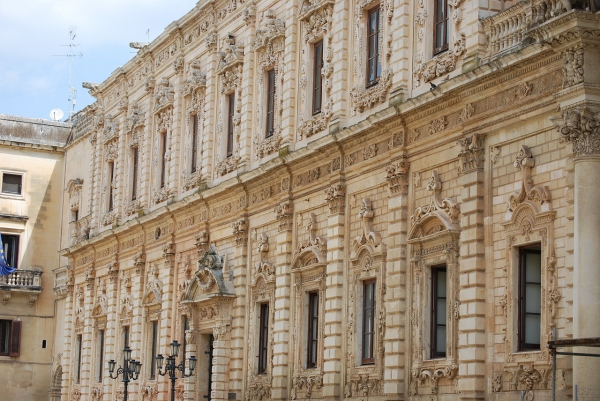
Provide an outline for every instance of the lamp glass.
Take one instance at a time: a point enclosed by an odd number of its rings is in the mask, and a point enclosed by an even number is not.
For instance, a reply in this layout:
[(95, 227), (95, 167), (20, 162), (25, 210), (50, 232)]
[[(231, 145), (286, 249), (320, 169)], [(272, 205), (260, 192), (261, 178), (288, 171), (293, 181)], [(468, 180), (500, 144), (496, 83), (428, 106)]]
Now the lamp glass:
[(125, 347), (123, 350), (123, 352), (124, 360), (127, 361), (131, 359), (131, 349), (129, 347)]
[(140, 362), (136, 362), (135, 371), (135, 372), (138, 376), (141, 371), (141, 364)]
[(180, 344), (175, 340), (171, 343), (171, 356), (176, 357), (178, 356)]
[(113, 373), (115, 368), (116, 363), (115, 362), (114, 360), (110, 360), (108, 361), (109, 373)]
[(163, 361), (164, 357), (160, 354), (158, 356), (157, 354), (156, 360), (157, 366), (159, 370), (161, 369), (163, 365)]
[(191, 356), (189, 359), (189, 366), (191, 371), (193, 371), (195, 368), (197, 360), (195, 356)]
[(130, 372), (134, 372), (135, 370), (136, 365), (136, 361), (132, 359), (132, 360), (129, 361), (129, 370)]

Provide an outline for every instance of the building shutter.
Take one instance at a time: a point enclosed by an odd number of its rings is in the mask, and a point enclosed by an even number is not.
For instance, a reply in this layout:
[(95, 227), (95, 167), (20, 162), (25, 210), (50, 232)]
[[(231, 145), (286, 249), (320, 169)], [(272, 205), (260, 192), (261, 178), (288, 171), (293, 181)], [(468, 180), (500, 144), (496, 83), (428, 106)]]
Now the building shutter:
[(13, 320), (11, 324), (11, 332), (10, 337), (9, 352), (11, 357), (20, 357), (20, 346), (21, 328), (22, 322), (19, 320)]

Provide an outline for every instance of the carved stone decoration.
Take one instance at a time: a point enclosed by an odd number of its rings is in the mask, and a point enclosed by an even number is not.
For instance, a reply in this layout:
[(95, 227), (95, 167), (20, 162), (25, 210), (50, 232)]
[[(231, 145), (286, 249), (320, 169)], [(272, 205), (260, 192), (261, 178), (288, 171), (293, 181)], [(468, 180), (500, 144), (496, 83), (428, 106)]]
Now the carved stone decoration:
[(315, 248), (322, 255), (326, 255), (326, 241), (323, 237), (317, 236), (318, 225), (316, 216), (314, 213), (310, 213), (309, 220), (307, 224), (306, 229), (309, 233), (309, 239), (303, 242), (299, 242), (296, 250), (296, 254), (302, 253), (305, 249), (310, 248)]
[(243, 217), (232, 223), (233, 234), (236, 238), (236, 245), (246, 245), (248, 237), (247, 236), (247, 221), (245, 217)]
[(356, 253), (360, 247), (368, 243), (374, 248), (380, 245), (381, 241), (381, 235), (374, 230), (373, 225), (374, 212), (371, 200), (365, 197), (362, 201), (358, 218), (362, 220), (363, 226), (362, 234), (354, 238), (353, 245)]
[(115, 138), (118, 134), (118, 128), (116, 122), (114, 122), (114, 117), (109, 114), (105, 116), (105, 121), (103, 131), (102, 142), (105, 143)]
[(330, 186), (325, 189), (325, 200), (327, 201), (330, 212), (330, 214), (343, 214), (345, 211), (345, 196), (346, 194), (345, 185), (341, 183)]
[(188, 287), (183, 298), (183, 302), (191, 301), (195, 302), (201, 297), (205, 297), (207, 293), (212, 293), (216, 291), (220, 294), (230, 294), (230, 292), (224, 278), (223, 266), (223, 258), (218, 253), (217, 249), (213, 243), (209, 248), (197, 262), (197, 269), (192, 278), (192, 282)]
[(430, 387), (430, 394), (438, 394), (438, 383), (441, 378), (452, 380), (458, 372), (458, 364), (452, 364), (432, 369), (411, 369), (412, 378), (411, 379), (419, 382), (429, 387)]
[(351, 91), (350, 95), (352, 102), (352, 109), (354, 113), (358, 112), (362, 113), (365, 108), (370, 108), (380, 103), (383, 103), (386, 99), (391, 86), (394, 73), (391, 69), (387, 69), (382, 72), (382, 74), (380, 78), (378, 84), (363, 90), (359, 89), (365, 84), (357, 84), (360, 86), (354, 86)]
[(140, 387), (141, 394), (142, 396), (142, 401), (156, 401), (158, 392), (158, 384), (154, 381), (147, 381), (149, 382), (144, 382)]
[(480, 134), (473, 134), (473, 135), (459, 139), (457, 142), (460, 147), (459, 156), (459, 165), (458, 172), (462, 174), (478, 170), (483, 170), (485, 159), (485, 150), (483, 143), (484, 136)]
[(448, 124), (446, 119), (444, 116), (437, 118), (430, 121), (429, 130), (429, 135), (433, 135), (439, 132), (444, 130)]
[(249, 5), (243, 10), (242, 14), (242, 18), (247, 27), (248, 26), (252, 24), (256, 21), (256, 7), (253, 1), (249, 3)]
[(223, 46), (222, 50), (218, 53), (217, 72), (218, 74), (222, 74), (225, 69), (233, 67), (243, 63), (244, 55), (244, 50), (242, 44), (236, 43), (236, 39), (234, 35), (230, 34), (224, 38), (223, 42)]
[(70, 399), (74, 401), (80, 401), (82, 395), (81, 390), (79, 386), (74, 386), (74, 387), (71, 391), (71, 395)]
[(285, 201), (276, 206), (274, 210), (276, 217), (279, 222), (279, 232), (282, 232), (291, 230), (293, 225), (293, 204), (289, 201)]
[(157, 264), (153, 264), (149, 273), (144, 296), (143, 301), (145, 305), (158, 304), (162, 303), (163, 287), (163, 283), (159, 276), (159, 269)]
[(276, 128), (275, 133), (269, 137), (265, 139), (263, 139), (261, 134), (257, 133), (255, 137), (254, 142), (256, 152), (255, 155), (255, 159), (258, 160), (262, 158), (279, 150), (282, 140), (281, 128)]
[(427, 190), (432, 193), (431, 204), (416, 208), (411, 218), (411, 231), (409, 235), (410, 239), (433, 234), (437, 228), (435, 227), (427, 227), (426, 223), (431, 217), (436, 216), (445, 225), (440, 229), (458, 230), (458, 223), (460, 211), (459, 207), (453, 199), (449, 198), (442, 199), (441, 194), (442, 184), (437, 170), (433, 170), (430, 181), (427, 186)]
[(183, 55), (179, 55), (173, 62), (173, 68), (176, 74), (181, 74), (183, 71), (184, 63), (184, 59)]
[(317, 375), (303, 376), (299, 376), (293, 377), (292, 382), (292, 386), (290, 399), (294, 400), (298, 399), (298, 394), (304, 393), (304, 397), (299, 397), (306, 399), (311, 399), (312, 395), (314, 389), (321, 389), (323, 385), (323, 377), (322, 373)]
[(67, 184), (66, 190), (69, 195), (69, 204), (70, 210), (76, 211), (80, 209), (81, 198), (81, 194), (83, 187), (83, 180), (78, 178), (74, 179), (71, 179)]
[(454, 38), (451, 51), (445, 52), (425, 62), (422, 59), (422, 53), (416, 53), (419, 55), (415, 60), (415, 66), (413, 74), (413, 84), (415, 88), (423, 84), (431, 81), (438, 77), (444, 76), (455, 70), (457, 61), (466, 51), (466, 35), (460, 31)]
[(168, 78), (163, 77), (156, 89), (154, 97), (154, 112), (156, 113), (164, 109), (173, 105), (174, 97), (174, 91), (172, 87), (169, 82)]
[(464, 123), (472, 116), (474, 112), (474, 108), (472, 104), (468, 102), (458, 116), (458, 122), (460, 123)]
[(199, 59), (194, 59), (189, 65), (189, 67), (186, 80), (184, 81), (182, 91), (183, 96), (190, 97), (195, 91), (199, 90), (202, 91), (202, 96), (206, 86), (207, 81), (205, 73), (201, 71), (201, 67)]
[(96, 386), (91, 388), (91, 397), (92, 401), (101, 401), (104, 395), (103, 390), (101, 386)]
[(584, 48), (577, 48), (575, 49), (570, 49), (565, 51), (563, 55), (563, 65), (562, 69), (563, 81), (563, 88), (571, 87), (584, 81)]
[(208, 229), (202, 231), (195, 235), (195, 244), (198, 249), (198, 253), (202, 254), (205, 250), (205, 248), (209, 243), (209, 239), (210, 235)]
[(509, 196), (508, 203), (508, 211), (513, 212), (517, 206), (525, 201), (529, 201), (539, 205), (544, 210), (550, 210), (551, 206), (549, 202), (551, 200), (550, 196), (550, 192), (547, 186), (542, 187), (533, 185), (533, 179), (531, 175), (531, 170), (535, 163), (530, 149), (526, 146), (522, 145), (514, 163), (514, 166), (521, 171), (521, 186), (519, 191)]
[(561, 134), (561, 142), (571, 142), (573, 146), (573, 153), (578, 157), (600, 154), (600, 112), (595, 112), (585, 107), (563, 110), (562, 117), (551, 117), (551, 120)]
[(390, 194), (407, 194), (409, 185), (409, 174), (410, 163), (404, 158), (399, 161), (393, 163), (385, 167), (386, 179), (388, 183), (388, 187)]
[(267, 259), (269, 247), (268, 238), (267, 234), (263, 232), (263, 233), (258, 234), (256, 239), (257, 243), (256, 250), (259, 255), (259, 260), (256, 265), (255, 270), (255, 275), (261, 274), (267, 279), (274, 278), (275, 272), (275, 268), (272, 263), (268, 262)]

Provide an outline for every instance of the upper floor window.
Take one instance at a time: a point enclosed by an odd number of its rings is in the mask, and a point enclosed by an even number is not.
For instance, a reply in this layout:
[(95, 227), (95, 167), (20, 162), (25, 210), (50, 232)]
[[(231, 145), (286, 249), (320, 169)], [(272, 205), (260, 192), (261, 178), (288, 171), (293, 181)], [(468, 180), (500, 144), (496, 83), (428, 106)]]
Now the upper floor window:
[(16, 195), (22, 195), (22, 175), (18, 174), (2, 173), (2, 193)]
[(233, 155), (234, 130), (235, 101), (235, 94), (231, 93), (228, 97), (227, 101), (228, 101), (228, 114), (227, 127), (227, 145), (226, 152), (228, 158)]
[(269, 303), (264, 303), (260, 304), (259, 329), (258, 359), (258, 373), (263, 374), (267, 372), (268, 354), (269, 330)]
[(323, 57), (323, 42), (322, 40), (314, 44), (313, 65), (313, 72), (312, 105), (313, 105), (312, 110), (313, 115), (317, 114), (321, 112), (322, 102), (322, 79)]
[(98, 340), (97, 375), (97, 382), (102, 382), (103, 376), (104, 353), (105, 334), (105, 330), (98, 330), (98, 336), (97, 340)]
[(20, 354), (21, 320), (0, 320), (0, 356), (5, 356), (18, 357)]
[(368, 280), (363, 283), (363, 298), (362, 331), (362, 365), (375, 363), (374, 356), (375, 319), (376, 305), (376, 280)]
[(518, 307), (518, 351), (535, 350), (540, 350), (541, 326), (541, 294), (542, 290), (541, 271), (541, 247), (539, 245), (532, 247), (524, 247), (519, 249), (519, 284)]
[(267, 72), (267, 111), (266, 115), (267, 119), (266, 130), (266, 138), (270, 137), (274, 134), (275, 126), (275, 97), (276, 93), (275, 84), (275, 71), (276, 70), (272, 69)]
[(311, 292), (307, 295), (309, 296), (308, 315), (307, 356), (307, 362), (306, 364), (307, 368), (314, 368), (317, 363), (318, 337), (318, 312), (319, 296), (318, 292)]
[(8, 265), (13, 268), (18, 268), (19, 244), (19, 235), (3, 234), (1, 236), (2, 241), (2, 245), (5, 258)]
[(445, 265), (432, 268), (431, 283), (431, 326), (431, 353), (430, 351), (431, 358), (442, 358), (446, 357), (446, 352), (447, 300), (447, 269)]
[(197, 169), (198, 144), (198, 115), (194, 113), (192, 121), (192, 142), (191, 169), (191, 173), (195, 173)]
[(158, 321), (151, 321), (151, 330), (150, 353), (150, 360), (151, 358), (150, 367), (150, 379), (152, 380), (156, 379), (156, 374), (157, 370), (156, 359), (158, 348)]
[(449, 23), (448, 16), (448, 0), (435, 0), (434, 11), (434, 54), (437, 54), (448, 49)]
[(132, 193), (131, 200), (134, 201), (137, 199), (138, 173), (139, 165), (138, 167), (139, 161), (139, 151), (138, 147), (134, 147), (136, 148), (133, 148), (133, 153), (132, 158), (133, 156), (132, 171)]
[(129, 326), (123, 326), (123, 332), (122, 330), (123, 336), (123, 349), (130, 346), (130, 330)]
[(368, 53), (367, 62), (367, 80), (366, 85), (369, 86), (376, 84), (381, 76), (382, 70), (379, 51), (381, 30), (380, 23), (380, 7), (378, 6), (373, 8), (368, 12), (367, 31), (367, 49)]
[(108, 166), (108, 174), (109, 180), (108, 185), (109, 189), (108, 202), (108, 210), (109, 212), (113, 210), (114, 206), (114, 192), (113, 188), (114, 182), (114, 163), (109, 161)]
[(160, 188), (163, 188), (165, 186), (167, 177), (165, 176), (167, 175), (166, 170), (166, 165), (167, 159), (166, 161), (167, 141), (167, 135), (166, 131), (163, 135), (162, 133), (161, 142), (161, 154), (160, 163), (161, 167), (160, 182)]
[(80, 333), (76, 338), (76, 350), (77, 352), (75, 360), (75, 384), (79, 384), (81, 380), (81, 373), (82, 351), (82, 336)]

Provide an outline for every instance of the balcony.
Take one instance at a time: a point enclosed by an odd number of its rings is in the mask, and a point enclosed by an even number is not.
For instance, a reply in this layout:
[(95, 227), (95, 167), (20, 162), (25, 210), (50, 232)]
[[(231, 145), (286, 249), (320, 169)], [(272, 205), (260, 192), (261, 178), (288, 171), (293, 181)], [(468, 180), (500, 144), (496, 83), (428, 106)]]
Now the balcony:
[(484, 31), (487, 41), (487, 47), (484, 60), (489, 60), (523, 46), (527, 43), (526, 39), (528, 38), (527, 32), (532, 29), (555, 17), (567, 12), (561, 0), (526, 0), (520, 2), (508, 9), (495, 15), (482, 20)]
[(14, 292), (29, 293), (29, 304), (31, 307), (36, 300), (38, 295), (42, 291), (41, 282), (41, 275), (44, 273), (40, 270), (32, 270), (16, 269), (13, 273), (6, 276), (0, 276), (0, 292), (2, 299), (2, 303), (6, 305)]

